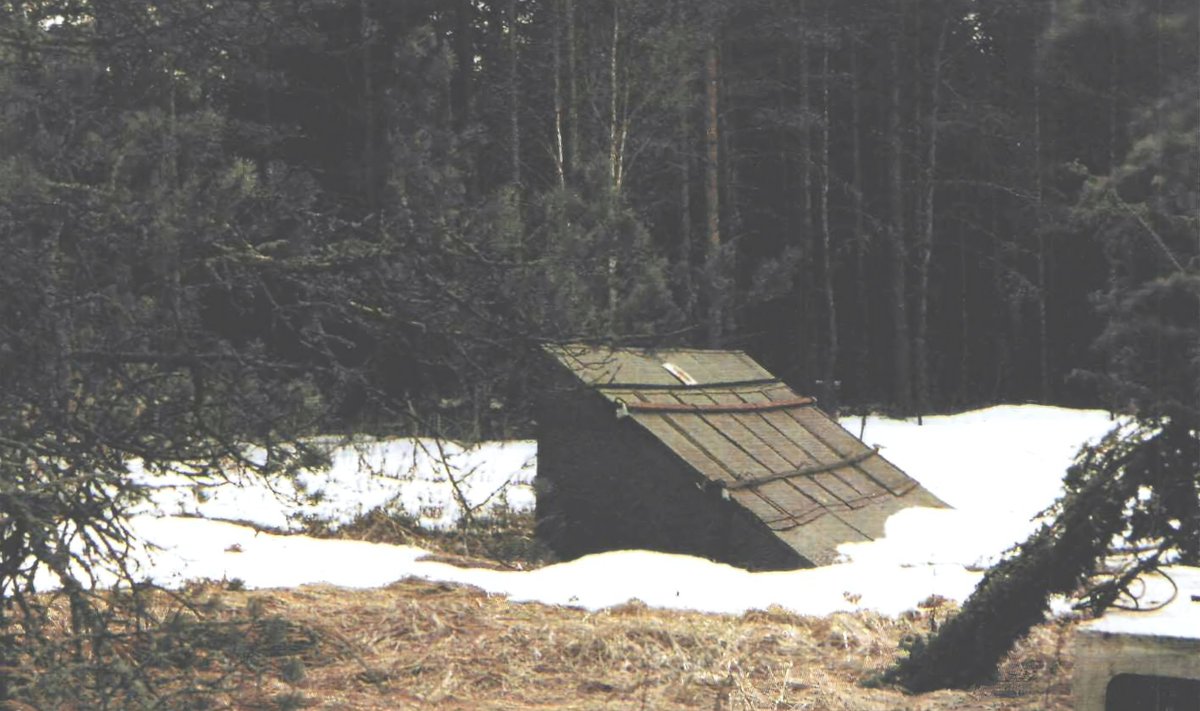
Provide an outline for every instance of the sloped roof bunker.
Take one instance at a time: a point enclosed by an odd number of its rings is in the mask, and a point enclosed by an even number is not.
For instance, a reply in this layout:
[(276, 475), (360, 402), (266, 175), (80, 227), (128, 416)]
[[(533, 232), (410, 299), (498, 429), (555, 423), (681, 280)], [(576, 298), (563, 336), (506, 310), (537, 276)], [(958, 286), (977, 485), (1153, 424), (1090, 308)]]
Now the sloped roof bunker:
[(821, 411), (813, 399), (800, 396), (743, 352), (730, 350), (608, 348), (588, 345), (562, 345), (545, 348), (553, 367), (538, 409), (537, 535), (567, 559), (599, 551), (635, 548), (692, 554), (754, 570), (778, 570), (833, 563), (839, 544), (882, 538), (885, 520), (894, 512), (912, 506), (945, 507), (944, 503)]

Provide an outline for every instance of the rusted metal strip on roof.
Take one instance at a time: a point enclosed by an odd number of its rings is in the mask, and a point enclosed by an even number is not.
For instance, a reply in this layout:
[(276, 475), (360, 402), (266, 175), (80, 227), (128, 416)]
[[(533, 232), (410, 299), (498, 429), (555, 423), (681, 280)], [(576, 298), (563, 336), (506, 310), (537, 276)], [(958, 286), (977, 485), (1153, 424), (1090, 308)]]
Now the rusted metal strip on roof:
[(784, 515), (764, 521), (771, 530), (778, 531), (785, 531), (810, 524), (825, 516), (834, 515), (834, 512), (822, 507), (816, 507), (791, 515)]
[(791, 398), (791, 399), (757, 403), (748, 402), (719, 404), (715, 403), (686, 403), (680, 402), (662, 403), (617, 401), (622, 413), (635, 413), (640, 412), (677, 414), (682, 413), (711, 414), (756, 412), (789, 409), (813, 405), (816, 401), (810, 397)]
[(757, 379), (705, 382), (699, 382), (695, 385), (685, 385), (681, 383), (663, 384), (659, 383), (603, 382), (594, 383), (594, 387), (604, 391), (671, 391), (694, 390), (698, 391), (761, 387), (783, 385), (782, 381), (776, 378), (762, 378)]
[(756, 487), (772, 482), (791, 478), (809, 476), (831, 471), (842, 468), (856, 465), (878, 454), (878, 449), (873, 449), (831, 463), (801, 468), (787, 472), (783, 472), (755, 478), (741, 480), (725, 484), (727, 489), (734, 490)]

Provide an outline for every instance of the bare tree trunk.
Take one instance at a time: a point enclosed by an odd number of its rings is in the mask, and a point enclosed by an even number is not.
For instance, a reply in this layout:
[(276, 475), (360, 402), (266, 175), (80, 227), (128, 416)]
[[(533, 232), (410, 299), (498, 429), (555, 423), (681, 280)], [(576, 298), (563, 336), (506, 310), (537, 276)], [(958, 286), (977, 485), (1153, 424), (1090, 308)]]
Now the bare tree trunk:
[[(889, 207), (890, 216), (889, 235), (892, 251), (891, 269), (893, 340), (893, 370), (895, 403), (902, 413), (911, 409), (911, 384), (907, 298), (907, 267), (908, 255), (904, 212), (903, 169), (902, 165), (904, 153), (901, 131), (901, 88), (902, 74), (900, 69), (901, 51), (900, 40), (901, 28), (896, 28), (890, 39), (891, 64), (893, 71), (889, 96), (887, 134), (888, 141)], [(902, 24), (903, 4), (898, 1), (896, 6), (900, 14), (898, 21)]]
[(564, 137), (564, 109), (562, 91), (562, 78), (561, 37), (563, 30), (563, 15), (561, 3), (556, 3), (553, 10), (554, 21), (552, 31), (553, 110), (554, 114), (554, 158), (556, 173), (560, 188), (566, 188), (566, 179)]
[(691, 122), (689, 118), (689, 106), (685, 103), (680, 106), (680, 129), (678, 155), (680, 174), (680, 261), (682, 267), (682, 287), (684, 295), (684, 312), (689, 321), (696, 316), (696, 306), (697, 298), (693, 267), (693, 235), (691, 195)]
[[(625, 152), (629, 128), (628, 103), (628, 76), (622, 83), (620, 50), (622, 38), (621, 9), (620, 2), (614, 2), (609, 67), (610, 92), (609, 117), (609, 207), (610, 225), (615, 225), (616, 211), (620, 206), (624, 182)], [(619, 235), (613, 233), (608, 262), (609, 320), (615, 336), (619, 299), (618, 277), (621, 264)]]
[[(1033, 87), (1034, 121), (1034, 146), (1035, 216), (1034, 230), (1037, 242), (1037, 311), (1039, 374), (1039, 397), (1043, 403), (1050, 401), (1049, 354), (1047, 315), (1048, 284), (1047, 279), (1047, 250), (1046, 237), (1042, 221), (1044, 205), (1044, 188), (1042, 159), (1043, 135), (1041, 72), (1035, 64)], [(1035, 62), (1040, 62), (1041, 48), (1040, 36), (1043, 29), (1039, 26), (1035, 33), (1034, 44)]]
[(966, 230), (958, 232), (959, 265), (961, 289), (959, 303), (961, 329), (959, 338), (960, 344), (958, 382), (957, 386), (960, 404), (967, 404), (971, 397), (970, 393), (971, 329), (970, 308), (968, 286), (968, 267)]
[[(453, 21), (455, 69), (450, 79), (451, 113), (451, 125), (457, 134), (462, 135), (471, 122), (471, 109), (473, 98), (473, 74), (475, 59), (472, 16), (474, 11), (472, 0), (456, 0), (454, 10)], [(479, 171), (475, 169), (476, 158), (470, 152), (466, 152), (465, 159), (468, 165), (464, 177), (464, 188), (468, 201), (479, 192)]]
[(509, 64), (508, 68), (507, 89), (509, 108), (510, 150), (511, 154), (510, 179), (513, 186), (520, 186), (522, 182), (519, 85), (518, 28), (516, 0), (508, 0), (506, 11), (508, 30), (508, 54)]
[(926, 150), (923, 183), (922, 205), (920, 211), (921, 226), (917, 233), (917, 307), (914, 344), (915, 355), (917, 408), (920, 414), (925, 414), (929, 404), (928, 324), (929, 278), (935, 223), (935, 206), (938, 136), (941, 106), (940, 101), (941, 70), (944, 59), (944, 48), (950, 20), (946, 18), (942, 25), (932, 60), (931, 75), (930, 105), (928, 110), (925, 141)]
[[(870, 341), (868, 336), (872, 331), (872, 322), (870, 310), (870, 297), (866, 274), (866, 257), (870, 243), (865, 228), (865, 209), (862, 154), (862, 118), (857, 40), (851, 32), (847, 39), (850, 65), (851, 99), (852, 177), (851, 193), (853, 216), (853, 241), (855, 252), (855, 272), (857, 300), (863, 341), (858, 349), (855, 371), (860, 379), (869, 378), (872, 370), (869, 366)], [(861, 383), (862, 388), (868, 383)]]
[(471, 77), (474, 65), (474, 48), (471, 34), (472, 30), (471, 22), (472, 4), (471, 0), (459, 0), (455, 4), (453, 21), (455, 66), (451, 81), (451, 109), (452, 125), (455, 131), (462, 131), (469, 123), (472, 84)]
[(706, 92), (705, 129), (706, 158), (705, 171), (706, 178), (705, 186), (707, 225), (707, 273), (709, 292), (708, 342), (711, 347), (719, 347), (723, 340), (724, 303), (723, 269), (721, 251), (722, 244), (720, 228), (719, 129), (719, 59), (715, 36), (710, 38), (706, 54), (704, 81)]
[[(801, 239), (806, 242), (811, 238), (813, 208), (812, 193), (812, 152), (811, 145), (812, 139), (808, 121), (811, 111), (809, 44), (807, 36), (802, 32), (799, 38), (800, 64), (800, 97), (802, 120), (800, 153), (801, 173), (801, 201), (804, 211), (801, 223), (802, 235)], [(799, 11), (800, 17), (807, 21), (807, 0), (800, 0)]]
[[(615, 222), (614, 217), (619, 198), (621, 178), (618, 104), (620, 91), (619, 78), (620, 2), (613, 2), (612, 35), (609, 68), (610, 89), (609, 142), (609, 192), (608, 205), (610, 224)], [(610, 234), (610, 250), (607, 266), (607, 275), (610, 336), (615, 336), (617, 325), (619, 292), (617, 283), (619, 266), (617, 235)]]
[(363, 84), (364, 120), (363, 166), (365, 193), (370, 212), (378, 209), (379, 203), (377, 188), (377, 174), (375, 167), (379, 159), (375, 142), (376, 124), (374, 94), (375, 90), (373, 77), (374, 69), (372, 55), (376, 26), (369, 13), (368, 0), (360, 0), (360, 35)]
[(805, 25), (799, 30), (796, 39), (798, 56), (799, 102), (798, 146), (799, 192), (794, 202), (799, 206), (799, 218), (794, 227), (794, 243), (798, 257), (794, 266), (793, 283), (793, 296), (795, 303), (793, 323), (797, 370), (806, 379), (823, 372), (825, 355), (818, 342), (808, 336), (820, 320), (819, 308), (815, 300), (810, 299), (817, 269), (814, 227), (812, 129), (810, 120), (812, 115), (810, 40), (807, 25), (810, 19), (807, 0), (798, 0), (797, 15)]
[[(830, 43), (827, 38), (823, 44), (822, 59), (822, 114), (820, 158), (821, 187), (820, 194), (820, 207), (822, 242), (822, 260), (827, 326), (827, 348), (823, 375), (828, 388), (834, 389), (839, 351), (838, 326), (832, 239), (829, 210), (830, 172), (830, 124), (831, 120), (830, 103)], [(829, 4), (825, 5), (825, 25), (829, 26)]]
[(623, 143), (621, 121), (619, 110), (621, 90), (619, 76), (619, 49), (621, 28), (620, 23), (620, 4), (613, 2), (613, 17), (609, 69), (610, 88), (609, 142), (609, 167), (610, 189), (614, 196), (619, 194), (622, 180), (621, 149)]
[(580, 168), (580, 128), (578, 78), (577, 74), (578, 54), (575, 14), (575, 0), (564, 0), (567, 48), (568, 96), (567, 121), (567, 143), (566, 158), (568, 176), (577, 174)]

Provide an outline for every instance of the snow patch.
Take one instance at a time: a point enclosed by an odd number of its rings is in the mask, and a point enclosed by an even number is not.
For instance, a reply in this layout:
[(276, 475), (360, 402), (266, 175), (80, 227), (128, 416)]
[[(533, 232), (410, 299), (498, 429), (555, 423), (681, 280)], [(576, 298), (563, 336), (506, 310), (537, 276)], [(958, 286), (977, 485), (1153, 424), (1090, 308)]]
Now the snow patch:
[[(236, 579), (249, 588), (291, 587), (313, 583), (370, 588), (408, 577), (472, 585), (516, 600), (599, 609), (637, 599), (653, 607), (733, 614), (777, 605), (800, 614), (825, 615), (841, 610), (871, 609), (894, 616), (935, 595), (962, 602), (981, 578), (979, 570), (1033, 530), (1033, 518), (1061, 495), (1063, 474), (1081, 445), (1098, 439), (1114, 425), (1105, 412), (1023, 405), (994, 407), (952, 416), (925, 418), (921, 427), (915, 421), (869, 418), (863, 438), (955, 510), (909, 509), (890, 517), (883, 540), (841, 546), (842, 563), (808, 570), (755, 573), (693, 557), (638, 551), (618, 551), (594, 555), (528, 572), (464, 569), (421, 559), (425, 552), (417, 548), (263, 533), (251, 527), (207, 519), (224, 518), (292, 531), (305, 515), (346, 522), (378, 505), (404, 511), (431, 527), (453, 526), (461, 512), (448, 478), (454, 476), (470, 506), (502, 506), (528, 511), (533, 505), (534, 443), (505, 441), (468, 448), (445, 444), (445, 462), (429, 440), (367, 440), (333, 451), (330, 471), (304, 473), (299, 488), (284, 480), (266, 483), (235, 475), (198, 495), (183, 482), (156, 491), (152, 504), (130, 522), (138, 535), (159, 548), (138, 557), (143, 573), (157, 582), (174, 587), (191, 578)], [(858, 432), (859, 419), (843, 420), (850, 431)], [(305, 493), (322, 492), (315, 501)]]

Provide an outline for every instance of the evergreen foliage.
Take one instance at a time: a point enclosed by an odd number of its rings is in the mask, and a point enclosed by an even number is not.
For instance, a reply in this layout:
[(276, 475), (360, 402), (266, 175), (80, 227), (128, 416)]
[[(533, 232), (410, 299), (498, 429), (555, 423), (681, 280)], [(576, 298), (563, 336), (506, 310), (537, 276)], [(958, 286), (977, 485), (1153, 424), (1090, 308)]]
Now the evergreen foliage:
[[(1096, 299), (1106, 323), (1095, 344), (1105, 367), (1078, 375), (1104, 397), (1109, 407), (1130, 417), (1132, 422), (1083, 454), (1065, 477), (1066, 495), (1047, 514), (1052, 520), (986, 575), (960, 613), (929, 640), (920, 640), (885, 677), (917, 692), (986, 682), (1014, 643), (1045, 617), (1051, 594), (1077, 595), (1097, 614), (1118, 600), (1134, 577), (1165, 562), (1200, 563), (1200, 297), (1200, 212), (1200, 79), (1194, 54), (1166, 57), (1167, 38), (1183, 31), (1196, 38), (1197, 7), (1178, 5), (1117, 9), (1081, 2), (1074, 6), (1076, 26), (1061, 28), (1063, 35), (1098, 31), (1148, 40), (1141, 46), (1119, 43), (1111, 52), (1158, 51), (1156, 86), (1123, 87), (1144, 104), (1134, 113), (1120, 163), (1113, 157), (1081, 186), (1070, 219), (1096, 233), (1109, 268), (1106, 286)], [(1085, 585), (1092, 575), (1107, 574), (1107, 581)]]
[[(960, 612), (931, 637), (914, 640), (907, 656), (882, 677), (917, 693), (943, 688), (965, 688), (991, 681), (1002, 659), (1032, 627), (1044, 621), (1053, 595), (1073, 596), (1086, 589), (1086, 604), (1094, 611), (1103, 611), (1121, 595), (1133, 576), (1155, 566), (1165, 557), (1192, 563), (1200, 522), (1196, 517), (1200, 463), (1200, 439), (1195, 429), (1177, 424), (1153, 425), (1144, 422), (1116, 429), (1099, 444), (1084, 449), (1066, 475), (1067, 494), (1046, 513), (1047, 523), (987, 572)], [(1100, 572), (1113, 575), (1108, 581), (1088, 586)], [(1114, 540), (1122, 541), (1114, 551)]]

